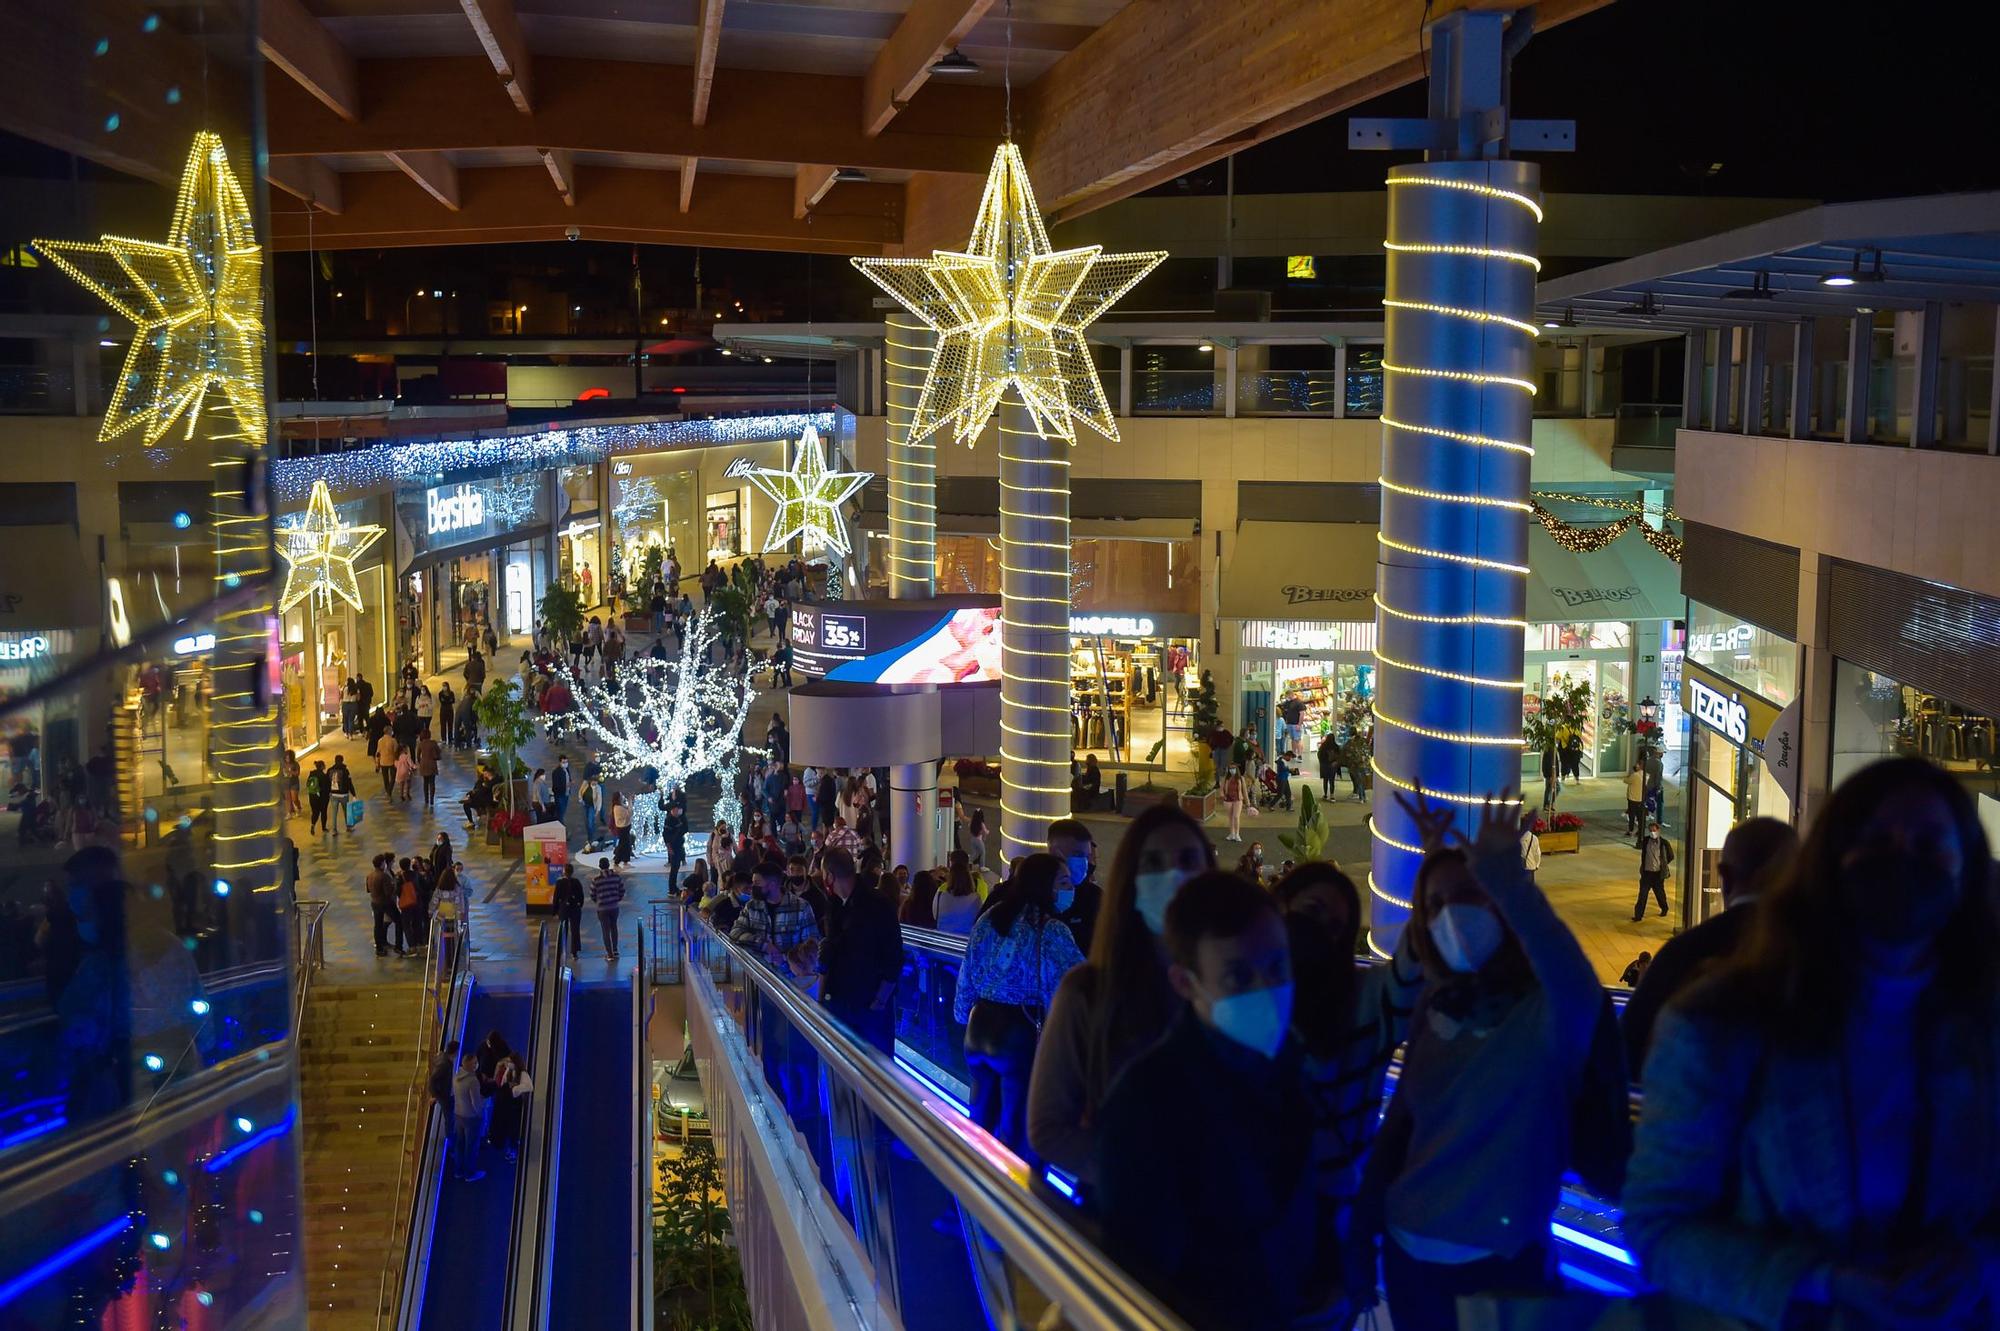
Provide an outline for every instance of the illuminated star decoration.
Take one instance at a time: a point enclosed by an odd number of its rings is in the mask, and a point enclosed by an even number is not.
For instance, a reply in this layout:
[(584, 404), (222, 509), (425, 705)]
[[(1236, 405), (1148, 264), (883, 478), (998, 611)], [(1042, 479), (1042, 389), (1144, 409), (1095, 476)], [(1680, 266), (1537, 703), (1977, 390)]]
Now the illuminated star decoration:
[(278, 552), (290, 565), (279, 604), (281, 614), (311, 596), (324, 608), (331, 609), (335, 595), (359, 611), (363, 605), (354, 567), (355, 560), (385, 533), (382, 527), (371, 525), (351, 525), (343, 522), (335, 508), (325, 480), (314, 483), (307, 511), (299, 521), (278, 528)]
[(843, 557), (850, 551), (839, 506), (872, 479), (872, 473), (828, 471), (817, 430), (808, 424), (799, 443), (796, 459), (790, 470), (759, 468), (750, 471), (749, 480), (778, 506), (762, 550), (767, 553), (781, 550), (801, 534), (808, 549), (817, 546)]
[(1118, 432), (1081, 333), (1166, 256), (1164, 252), (1106, 255), (1100, 245), (1059, 251), (1051, 249), (1019, 150), (1009, 141), (997, 149), (966, 251), (935, 251), (930, 259), (852, 259), (854, 265), (937, 333), (933, 356), (909, 430), (914, 443), (949, 425), (958, 441), (971, 444), (1010, 385), (1019, 390), (1040, 434), (1074, 443), (1078, 420), (1114, 442)]
[(104, 416), (99, 438), (108, 441), (137, 429), (149, 448), (181, 424), (184, 438), (192, 438), (203, 402), (211, 390), (221, 393), (246, 436), (262, 440), (267, 428), (264, 390), (261, 250), (255, 235), (251, 210), (218, 136), (204, 131), (196, 136), (181, 179), (177, 204), (165, 243), (106, 236), (98, 242), (35, 240), (35, 247), (137, 328)]

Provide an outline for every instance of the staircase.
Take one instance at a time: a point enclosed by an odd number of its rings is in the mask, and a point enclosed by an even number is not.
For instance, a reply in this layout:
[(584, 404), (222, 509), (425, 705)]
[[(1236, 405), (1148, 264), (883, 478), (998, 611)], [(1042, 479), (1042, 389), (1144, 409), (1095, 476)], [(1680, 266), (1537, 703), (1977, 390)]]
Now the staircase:
[(392, 1313), (399, 1266), (385, 1286), (381, 1276), (394, 1248), (400, 1261), (402, 1217), (397, 1214), (406, 1104), (422, 1105), (424, 1072), (417, 1052), (423, 988), (419, 981), (341, 984), (323, 979), (312, 989), (304, 1022), (300, 1064), (304, 1186), (303, 1207), (309, 1323), (312, 1331), (375, 1331), (378, 1312)]

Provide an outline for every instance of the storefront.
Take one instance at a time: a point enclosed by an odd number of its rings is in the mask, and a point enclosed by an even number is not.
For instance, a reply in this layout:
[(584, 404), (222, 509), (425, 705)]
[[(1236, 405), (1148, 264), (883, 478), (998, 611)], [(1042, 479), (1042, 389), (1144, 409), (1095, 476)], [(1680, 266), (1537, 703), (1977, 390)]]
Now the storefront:
[[(1367, 731), (1377, 685), (1375, 657), (1376, 624), (1370, 620), (1345, 622), (1248, 620), (1239, 625), (1241, 719), (1267, 755), (1291, 750), (1307, 772), (1317, 772), (1315, 756), (1325, 736), (1332, 734), (1337, 745), (1345, 746), (1355, 733)], [(1302, 706), (1297, 737), (1286, 733), (1285, 708), (1294, 701)]]
[[(8, 715), (0, 757), (7, 762), (6, 783), (10, 804), (18, 801), (15, 791), (46, 790), (68, 766), (83, 761), (77, 716), (78, 694), (68, 693), (12, 711)], [(66, 629), (8, 629), (0, 632), (0, 701), (52, 680), (76, 659), (74, 633)]]
[(502, 644), (525, 640), (531, 633), (550, 572), (549, 485), (546, 472), (441, 483), (397, 492), (397, 547), (405, 625), (412, 631), (403, 655), (425, 675), (444, 674), (464, 661), (467, 647), (489, 628)]
[(647, 565), (650, 550), (658, 548), (662, 567), (668, 557), (677, 558), (685, 575), (694, 576), (711, 560), (725, 566), (738, 558), (759, 554), (773, 516), (772, 504), (750, 483), (749, 474), (756, 469), (782, 469), (789, 464), (789, 442), (773, 441), (620, 457), (611, 463), (610, 549), (614, 575), (636, 584)]
[[(378, 698), (387, 698), (397, 661), (391, 591), (390, 551), (379, 540), (364, 550), (353, 568), (360, 601), (358, 607), (340, 596), (308, 595), (279, 616), (279, 681), (283, 746), (302, 751), (339, 732), (344, 687), (349, 678), (369, 680)], [(335, 504), (340, 521), (349, 526), (381, 525), (381, 500), (370, 497)], [(293, 514), (281, 514), (279, 542), (284, 542), (282, 528), (293, 520)]]
[(594, 465), (565, 466), (557, 470), (557, 495), (556, 578), (565, 585), (578, 593), (586, 607), (596, 606), (607, 594), (604, 526), (599, 493), (600, 469)]
[(1755, 815), (1791, 822), (1800, 763), (1797, 702), (1784, 705), (1752, 692), (1742, 683), (1691, 659), (1683, 663), (1681, 704), (1690, 722), (1688, 745), (1688, 805), (1682, 926), (1688, 928), (1723, 910), (1721, 883), (1715, 867), (1729, 830)]
[[(1179, 771), (1193, 770), (1192, 751), (1187, 740), (1190, 704), (1200, 679), (1200, 587), (1195, 542), (1188, 539), (1083, 537), (1071, 541), (1071, 739), (1079, 757), (1096, 756), (1101, 763)], [(943, 594), (1000, 594), (1000, 547), (996, 536), (959, 532), (937, 537), (937, 586)]]

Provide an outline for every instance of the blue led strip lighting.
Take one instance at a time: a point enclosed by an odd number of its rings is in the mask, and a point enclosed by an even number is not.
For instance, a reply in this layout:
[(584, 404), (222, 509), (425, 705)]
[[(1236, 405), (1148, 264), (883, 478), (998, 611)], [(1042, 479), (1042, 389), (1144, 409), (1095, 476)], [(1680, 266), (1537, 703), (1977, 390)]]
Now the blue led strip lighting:
[(705, 446), (796, 439), (810, 426), (831, 437), (837, 429), (835, 412), (660, 420), (558, 428), (526, 433), (403, 441), (340, 453), (275, 462), (272, 487), (279, 504), (293, 504), (308, 495), (315, 480), (324, 479), (336, 496), (361, 494), (389, 485), (434, 485), (453, 473), (492, 468), (515, 472), (595, 463), (616, 455)]
[(1421, 838), (1396, 798), (1421, 787), (1453, 811), (1469, 835), (1489, 794), (1519, 807), (1534, 344), (1533, 304), (1540, 202), (1537, 167), (1516, 161), (1422, 162), (1391, 171), (1388, 194), (1381, 520), (1378, 555), (1374, 784), (1370, 874), (1371, 950), (1387, 956), (1409, 914)]
[(53, 1277), (131, 1228), (134, 1222), (130, 1214), (121, 1216), (64, 1247), (27, 1270), (0, 1282), (0, 1307), (7, 1306), (20, 1296)]

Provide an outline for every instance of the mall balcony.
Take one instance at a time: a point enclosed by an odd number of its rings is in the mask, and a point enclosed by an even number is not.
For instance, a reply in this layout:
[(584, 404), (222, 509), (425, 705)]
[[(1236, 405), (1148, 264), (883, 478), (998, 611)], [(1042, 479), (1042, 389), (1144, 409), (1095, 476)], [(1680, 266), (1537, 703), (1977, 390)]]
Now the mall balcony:
[(2000, 387), (1994, 368), (2000, 329), (2000, 195), (1984, 193), (1822, 205), (1541, 283), (1537, 318), (1651, 332), (1683, 342), (1677, 427), (1667, 436), (1613, 454), (1671, 482), (1684, 524), (1689, 660), (1713, 690), (1738, 691), (1765, 718), (1796, 711), (1796, 795), (1775, 779), (1760, 729), (1739, 740), (1705, 725), (1692, 728), (1688, 763), (1698, 776), (1681, 867), (1696, 919), (1713, 907), (1715, 855), (1730, 825), (1757, 813), (1807, 825), (1833, 785), (1883, 754), (1916, 754), (1941, 764), (1972, 791), (1985, 818), (2000, 820), (2000, 778), (1995, 778), (2000, 678), (1992, 668), (2000, 601)]

